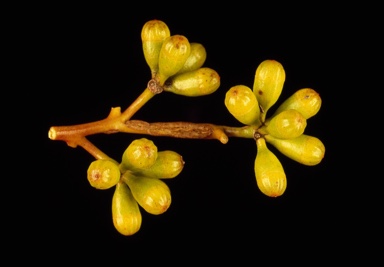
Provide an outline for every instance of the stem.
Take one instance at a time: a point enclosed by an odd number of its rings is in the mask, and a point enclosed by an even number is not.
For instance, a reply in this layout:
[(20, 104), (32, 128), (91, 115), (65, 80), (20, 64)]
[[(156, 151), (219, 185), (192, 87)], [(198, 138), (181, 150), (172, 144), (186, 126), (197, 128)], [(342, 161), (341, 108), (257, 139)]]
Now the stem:
[(85, 137), (81, 137), (78, 143), (79, 146), (83, 147), (83, 149), (84, 149), (96, 159), (111, 159), (109, 156), (104, 153), (94, 145), (87, 139)]
[(147, 87), (135, 101), (122, 113), (120, 118), (122, 121), (126, 121), (130, 119), (138, 110), (154, 96), (157, 95), (154, 93)]
[(236, 127), (222, 126), (223, 129), (226, 134), (230, 137), (249, 138), (253, 138), (255, 132), (257, 131), (258, 127), (259, 126), (250, 126)]

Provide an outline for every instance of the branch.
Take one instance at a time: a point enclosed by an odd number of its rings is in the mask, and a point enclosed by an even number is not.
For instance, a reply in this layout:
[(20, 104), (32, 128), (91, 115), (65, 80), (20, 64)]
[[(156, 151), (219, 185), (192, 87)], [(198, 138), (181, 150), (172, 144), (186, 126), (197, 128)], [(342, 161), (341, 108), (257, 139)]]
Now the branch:
[(96, 158), (110, 158), (101, 151), (88, 140), (87, 141), (86, 136), (103, 133), (106, 134), (119, 133), (117, 132), (127, 133), (144, 134), (154, 136), (166, 136), (175, 138), (194, 139), (215, 139), (226, 145), (229, 137), (253, 138), (254, 134), (257, 130), (256, 126), (233, 127), (227, 126), (222, 126), (209, 123), (173, 122), (158, 122), (150, 123), (139, 120), (131, 120), (131, 118), (140, 108), (157, 94), (162, 92), (149, 81), (148, 86), (136, 100), (122, 113), (120, 107), (116, 107), (112, 108), (107, 118), (93, 122), (75, 125), (65, 126), (53, 126), (49, 129), (48, 136), (51, 140), (58, 140), (65, 141), (69, 147), (74, 147), (81, 146), (92, 155)]
[(229, 136), (236, 137), (253, 138), (253, 134), (256, 129), (253, 126), (237, 127), (222, 126), (209, 123), (174, 122), (158, 122), (150, 123), (138, 120), (131, 120), (126, 122), (126, 130), (130, 133), (145, 134), (153, 136), (165, 136), (177, 138), (192, 139), (218, 139), (221, 143), (226, 144)]

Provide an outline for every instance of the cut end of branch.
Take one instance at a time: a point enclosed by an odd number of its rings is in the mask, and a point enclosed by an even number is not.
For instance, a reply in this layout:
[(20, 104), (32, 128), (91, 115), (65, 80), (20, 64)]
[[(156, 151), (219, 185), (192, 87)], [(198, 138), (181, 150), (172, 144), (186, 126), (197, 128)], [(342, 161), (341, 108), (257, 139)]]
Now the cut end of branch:
[(228, 137), (222, 129), (217, 128), (213, 130), (212, 137), (219, 140), (222, 144), (226, 144), (227, 143), (229, 139)]
[(51, 127), (48, 133), (48, 135), (49, 139), (54, 140), (56, 139), (57, 134), (55, 129), (53, 128), (55, 127)]
[(225, 136), (221, 136), (219, 139), (219, 140), (222, 144), (226, 144), (227, 143), (229, 139), (228, 140), (228, 136), (224, 135)]
[(121, 108), (119, 107), (112, 107), (110, 112), (108, 116), (109, 119), (110, 117), (110, 119), (119, 117), (121, 114)]
[(79, 145), (75, 142), (68, 141), (66, 142), (69, 147), (75, 148)]
[[(56, 129), (54, 128), (56, 127), (51, 127), (48, 132), (48, 135), (49, 139), (53, 140), (57, 140), (58, 137), (58, 133)], [(60, 138), (60, 140), (62, 140), (66, 142), (68, 146), (75, 148), (77, 147), (78, 143), (76, 141), (66, 140)]]

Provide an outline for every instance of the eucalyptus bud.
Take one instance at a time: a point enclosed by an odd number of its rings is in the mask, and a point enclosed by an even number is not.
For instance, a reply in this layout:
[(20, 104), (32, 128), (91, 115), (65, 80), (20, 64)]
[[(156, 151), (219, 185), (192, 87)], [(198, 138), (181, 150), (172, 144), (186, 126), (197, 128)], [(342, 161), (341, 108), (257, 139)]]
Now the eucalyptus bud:
[(272, 197), (276, 197), (280, 196), (285, 192), (287, 184), (286, 174), (281, 163), (274, 153), (267, 147), (266, 142), (264, 138), (260, 138), (256, 140), (257, 148), (257, 153), (254, 165), (255, 175), (258, 187), (262, 193), (268, 196)]
[(128, 236), (132, 235), (139, 231), (141, 227), (142, 221), (142, 216), (138, 204), (134, 198), (129, 188), (125, 182), (121, 181), (116, 185), (114, 193), (112, 199), (112, 215), (113, 223), (117, 231), (123, 235)]
[(216, 71), (210, 68), (204, 67), (196, 70), (178, 74), (172, 77), (165, 83), (164, 87), (164, 91), (170, 92), (175, 94), (187, 96), (191, 97), (208, 95), (214, 92), (219, 88), (220, 84), (220, 77)]
[(179, 35), (172, 35), (164, 40), (160, 51), (159, 58), (159, 70), (157, 74), (157, 78), (160, 85), (164, 85), (164, 82), (170, 77), (176, 74), (182, 68), (190, 54), (190, 44), (188, 40), (185, 36)]
[(159, 56), (160, 52), (163, 42), (166, 38), (170, 36), (170, 31), (167, 25), (163, 21), (157, 20), (151, 20), (146, 22), (143, 27), (141, 32), (142, 46), (145, 59), (147, 63), (150, 68), (152, 75), (153, 79), (158, 71), (159, 66)]
[(255, 95), (252, 91), (252, 89), (244, 85), (238, 85), (230, 88), (227, 92), (225, 96), (225, 105), (230, 113), (240, 122), (244, 124), (249, 125), (258, 124), (260, 120), (260, 110), (259, 105), (257, 99)]
[(316, 165), (320, 163), (324, 157), (325, 153), (325, 146), (319, 138), (304, 134), (292, 139), (279, 139), (273, 136), (269, 135), (265, 135), (266, 141), (272, 145), (284, 155), (293, 160), (304, 165), (311, 166)]
[(265, 60), (260, 63), (256, 70), (254, 80), (253, 91), (256, 96), (259, 103), (261, 107), (262, 117), (263, 122), (270, 107), (274, 105), (277, 101), (281, 94), (285, 80), (285, 71), (282, 65), (278, 61), (274, 60)]

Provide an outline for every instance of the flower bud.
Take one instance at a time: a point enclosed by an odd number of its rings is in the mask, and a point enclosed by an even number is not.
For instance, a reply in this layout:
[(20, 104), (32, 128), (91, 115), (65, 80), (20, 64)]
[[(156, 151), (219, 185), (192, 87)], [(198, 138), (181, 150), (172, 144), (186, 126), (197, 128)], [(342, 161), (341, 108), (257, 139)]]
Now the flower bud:
[(279, 139), (274, 137), (270, 135), (265, 136), (266, 141), (272, 145), (284, 155), (293, 160), (304, 165), (311, 166), (316, 165), (320, 163), (324, 157), (325, 153), (325, 147), (321, 140), (316, 137), (303, 134), (293, 139)]
[(122, 156), (122, 160), (120, 165), (122, 173), (129, 169), (131, 171), (143, 169), (147, 168), (154, 164), (157, 158), (158, 149), (154, 142), (146, 138), (142, 138), (132, 141), (129, 145), (124, 152)]
[(90, 184), (97, 189), (108, 189), (114, 186), (119, 182), (121, 174), (120, 172), (119, 165), (115, 161), (107, 159), (97, 159), (90, 164), (87, 170), (87, 178)]
[(183, 66), (177, 73), (178, 74), (186, 72), (195, 70), (203, 66), (207, 56), (205, 48), (202, 44), (198, 43), (190, 43), (190, 54)]
[(112, 215), (113, 223), (117, 231), (123, 235), (128, 236), (132, 235), (139, 231), (141, 227), (142, 221), (142, 216), (138, 204), (134, 198), (129, 188), (126, 183), (122, 181), (117, 184), (113, 195), (112, 202)]
[(308, 119), (317, 114), (320, 109), (322, 102), (320, 95), (314, 90), (310, 88), (303, 88), (298, 90), (284, 101), (277, 109), (274, 114), (278, 114), (283, 111), (290, 109), (294, 109), (298, 111), (307, 119)]
[(159, 56), (160, 52), (163, 42), (166, 38), (170, 36), (170, 31), (167, 25), (163, 21), (157, 20), (151, 20), (146, 22), (143, 27), (141, 32), (142, 46), (145, 59), (147, 63), (150, 68), (152, 75), (152, 79), (158, 71)]
[(291, 109), (283, 111), (265, 122), (265, 129), (267, 133), (277, 138), (282, 139), (290, 139), (295, 138), (303, 134), (305, 129), (307, 125), (307, 121), (303, 115), (295, 109)]
[(124, 182), (125, 181), (131, 190), (134, 197), (140, 206), (150, 214), (158, 215), (163, 213), (170, 207), (171, 203), (171, 197), (170, 190), (166, 183), (159, 179), (140, 176), (137, 176), (131, 173), (127, 172), (123, 175)]
[(165, 83), (164, 87), (164, 91), (170, 92), (175, 94), (187, 96), (192, 97), (201, 96), (210, 94), (214, 92), (219, 88), (220, 84), (220, 77), (216, 71), (212, 69), (204, 67), (196, 70), (178, 74), (172, 77)]
[(256, 140), (257, 148), (257, 153), (254, 165), (255, 175), (258, 187), (262, 193), (268, 196), (272, 197), (276, 197), (280, 196), (285, 192), (287, 184), (286, 174), (281, 163), (274, 153), (267, 148), (266, 142), (264, 138), (260, 138)]
[(174, 75), (182, 68), (190, 54), (190, 44), (188, 40), (185, 36), (179, 35), (172, 35), (164, 40), (160, 51), (159, 58), (159, 69), (157, 77), (160, 85), (164, 85), (164, 82), (170, 77)]
[(185, 163), (181, 155), (174, 151), (168, 150), (159, 151), (156, 161), (153, 165), (146, 169), (141, 170), (137, 172), (138, 175), (147, 177), (165, 179), (173, 178), (180, 174), (183, 168)]
[(270, 107), (274, 105), (277, 101), (281, 94), (285, 80), (285, 71), (282, 65), (278, 61), (274, 60), (265, 60), (260, 63), (256, 70), (254, 80), (253, 91), (257, 98), (262, 110), (261, 111), (263, 115), (262, 121), (264, 121), (266, 114)]
[(257, 99), (255, 95), (249, 87), (242, 85), (238, 85), (230, 88), (227, 92), (225, 96), (225, 105), (230, 113), (240, 122), (247, 125), (251, 125), (259, 122), (260, 110), (259, 105)]

